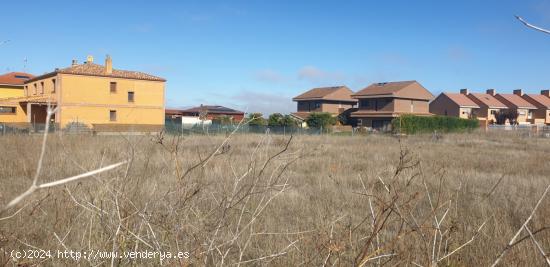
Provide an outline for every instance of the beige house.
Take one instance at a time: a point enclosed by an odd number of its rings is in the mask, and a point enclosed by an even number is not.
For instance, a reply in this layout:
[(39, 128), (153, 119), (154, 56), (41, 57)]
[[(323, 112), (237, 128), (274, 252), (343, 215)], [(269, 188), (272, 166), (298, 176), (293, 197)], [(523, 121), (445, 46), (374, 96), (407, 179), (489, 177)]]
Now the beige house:
[(315, 88), (293, 98), (293, 101), (297, 102), (297, 112), (292, 113), (293, 116), (300, 120), (304, 120), (308, 117), (310, 113), (317, 112), (327, 112), (336, 116), (351, 108), (355, 107), (358, 101), (350, 96), (354, 93), (347, 86), (336, 86), (334, 87), (329, 87)]
[(462, 118), (467, 119), (475, 117), (477, 112), (480, 107), (473, 101), (464, 94), (458, 93), (441, 93), (437, 98), (430, 102), (430, 113), (438, 115), (450, 116)]
[(521, 94), (521, 97), (536, 107), (536, 109), (532, 111), (531, 123), (536, 124), (550, 124), (550, 90), (542, 90), (540, 95), (534, 94), (524, 94), (518, 91), (515, 93)]
[(401, 81), (397, 82), (374, 83), (367, 87), (352, 95), (353, 98), (358, 99), (359, 103), (358, 110), (352, 113), (351, 116), (358, 119), (359, 126), (382, 130), (387, 130), (391, 128), (391, 120), (404, 114), (410, 114), (424, 116), (432, 115), (429, 111), (429, 102), (434, 96), (417, 81)]
[(523, 93), (521, 89), (513, 90), (513, 94), (496, 94), (494, 97), (507, 106), (510, 111), (514, 111), (518, 113), (517, 122), (519, 124), (531, 124), (533, 117), (533, 112), (537, 109), (534, 105), (522, 98)]
[(495, 97), (495, 89), (489, 89), (484, 93), (469, 93), (469, 89), (462, 89), (461, 93), (465, 95), (479, 106), (474, 115), (477, 117), (481, 124), (491, 124), (496, 123), (496, 114), (502, 110), (508, 109), (508, 107), (497, 99)]

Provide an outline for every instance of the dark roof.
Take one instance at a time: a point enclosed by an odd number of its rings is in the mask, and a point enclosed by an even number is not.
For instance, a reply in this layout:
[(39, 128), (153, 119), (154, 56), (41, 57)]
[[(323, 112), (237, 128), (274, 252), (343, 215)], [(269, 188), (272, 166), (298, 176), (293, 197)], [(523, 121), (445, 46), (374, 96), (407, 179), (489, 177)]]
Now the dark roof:
[[(345, 101), (356, 102), (356, 100), (350, 97), (353, 92), (348, 87), (344, 86), (334, 86), (330, 87), (324, 87), (314, 88), (293, 98), (294, 101), (301, 100), (341, 100)], [(338, 95), (339, 92), (342, 95)]]
[(218, 105), (201, 105), (203, 106), (199, 106), (187, 109), (167, 109), (166, 112), (168, 112), (172, 114), (180, 113), (200, 113), (203, 108), (206, 112), (212, 114), (244, 114), (244, 112)]
[(472, 107), (479, 108), (479, 106), (473, 101), (465, 95), (464, 94), (456, 93), (441, 93), (444, 95), (448, 97), (448, 98), (459, 106), (462, 107)]
[(21, 86), (22, 85), (28, 80), (33, 78), (35, 76), (34, 75), (26, 73), (20, 72), (12, 72), (1, 75), (0, 76), (0, 84), (9, 85)]
[(83, 64), (79, 64), (65, 68), (61, 69), (56, 69), (55, 71), (41, 75), (27, 81), (30, 82), (57, 75), (58, 73), (79, 75), (96, 76), (117, 78), (132, 79), (142, 80), (159, 81), (167, 81), (163, 78), (159, 77), (148, 74), (143, 72), (122, 70), (113, 69), (111, 74), (106, 74), (105, 66), (104, 66), (89, 62)]
[(380, 83), (374, 83), (352, 95), (352, 97), (356, 98), (373, 97), (392, 97), (411, 98), (416, 99), (429, 100), (433, 98), (432, 94), (418, 82), (413, 80), (413, 81), (384, 82)]

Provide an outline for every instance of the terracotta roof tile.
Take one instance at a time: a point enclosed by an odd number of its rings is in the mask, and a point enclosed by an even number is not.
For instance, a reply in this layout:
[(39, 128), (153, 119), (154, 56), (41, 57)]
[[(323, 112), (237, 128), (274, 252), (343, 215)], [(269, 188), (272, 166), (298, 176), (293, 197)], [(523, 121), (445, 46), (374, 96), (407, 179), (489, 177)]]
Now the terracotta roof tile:
[(456, 93), (442, 93), (446, 96), (452, 101), (458, 105), (462, 107), (472, 107), (479, 108), (479, 106), (473, 101), (465, 95), (464, 94)]
[(22, 85), (28, 80), (34, 77), (32, 74), (25, 73), (21, 72), (11, 72), (6, 74), (0, 75), (0, 84), (9, 85), (14, 85), (19, 86), (17, 85)]
[(148, 74), (143, 72), (122, 70), (113, 69), (111, 74), (106, 74), (105, 67), (94, 63), (85, 63), (81, 64), (72, 66), (62, 69), (58, 69), (50, 73), (45, 74), (34, 78), (28, 81), (30, 82), (41, 79), (44, 77), (53, 76), (58, 73), (67, 74), (82, 75), (97, 76), (118, 78), (133, 79), (143, 80), (160, 81), (167, 81), (163, 78), (159, 77)]
[[(334, 86), (332, 87), (326, 87), (314, 88), (308, 91), (293, 98), (294, 101), (301, 100), (343, 100), (352, 102), (356, 102), (356, 100), (351, 98), (352, 91), (348, 87), (344, 86)], [(342, 95), (344, 95), (348, 97), (337, 96), (334, 94), (343, 89)]]
[(399, 91), (412, 84), (416, 82), (414, 81), (401, 81), (399, 82), (392, 82), (374, 83), (354, 94), (355, 95), (381, 95), (392, 94)]
[(352, 95), (352, 97), (357, 98), (384, 96), (397, 97), (420, 99), (429, 100), (434, 96), (417, 81), (399, 81), (397, 82), (392, 82), (374, 83)]
[(507, 106), (498, 100), (493, 96), (489, 94), (483, 93), (470, 93), (469, 95), (472, 100), (473, 98), (473, 101), (478, 101), (478, 105), (480, 103), (489, 107), (490, 108), (507, 108)]
[(497, 94), (496, 97), (497, 99), (506, 104), (511, 105), (512, 108), (521, 108), (536, 109), (536, 107), (532, 104), (525, 100), (521, 97), (519, 95), (513, 94)]
[(529, 95), (525, 95), (540, 105), (546, 107), (546, 108), (550, 108), (550, 97), (544, 96), (546, 95), (532, 94), (527, 94)]

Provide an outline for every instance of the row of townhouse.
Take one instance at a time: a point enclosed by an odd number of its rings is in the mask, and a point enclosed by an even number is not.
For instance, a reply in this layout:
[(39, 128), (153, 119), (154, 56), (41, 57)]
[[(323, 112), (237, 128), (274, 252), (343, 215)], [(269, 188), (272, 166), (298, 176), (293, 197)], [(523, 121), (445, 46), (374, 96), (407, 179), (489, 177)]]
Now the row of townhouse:
[(421, 116), (427, 116), (431, 115), (429, 111), (429, 103), (433, 96), (429, 91), (416, 81), (400, 81), (394, 82), (374, 83), (363, 89), (355, 93), (346, 86), (315, 88), (293, 98), (293, 101), (297, 102), (297, 112), (291, 114), (296, 118), (300, 120), (304, 120), (313, 112), (328, 112), (334, 115), (338, 115), (348, 111), (351, 117), (357, 119), (358, 126), (379, 129), (388, 129), (393, 119), (404, 114), (411, 114)]
[(47, 104), (56, 110), (50, 121), (63, 128), (73, 125), (79, 125), (98, 130), (107, 130), (111, 129), (120, 131), (131, 130), (156, 131), (163, 128), (165, 117), (165, 79), (142, 72), (114, 69), (111, 57), (107, 56), (104, 65), (95, 64), (92, 56), (88, 56), (86, 62), (79, 64), (75, 59), (70, 66), (37, 76), (25, 73), (10, 73), (0, 76), (0, 123), (12, 125), (16, 127), (29, 127), (36, 124), (42, 124), (46, 123)]
[(495, 89), (489, 89), (484, 93), (470, 93), (468, 89), (461, 89), (459, 93), (442, 93), (430, 103), (430, 112), (437, 115), (442, 115), (459, 117), (464, 118), (476, 118), (480, 121), (482, 125), (493, 124), (497, 122), (497, 114), (507, 111), (518, 114), (516, 123), (521, 124), (550, 124), (550, 90), (542, 90), (540, 94), (526, 94), (520, 89), (514, 90), (512, 94), (503, 94), (497, 93)]
[(296, 119), (304, 121), (313, 112), (328, 112), (335, 116), (346, 113), (351, 117), (357, 119), (358, 126), (379, 129), (388, 129), (393, 119), (404, 114), (423, 116), (440, 115), (464, 118), (478, 118), (481, 125), (493, 124), (497, 122), (497, 114), (504, 111), (517, 112), (517, 124), (550, 124), (550, 90), (543, 90), (540, 94), (524, 94), (521, 89), (514, 90), (512, 94), (497, 94), (495, 89), (490, 89), (483, 93), (470, 93), (468, 89), (463, 89), (458, 93), (442, 93), (434, 99), (433, 94), (416, 81), (399, 81), (395, 82), (374, 83), (356, 93), (345, 86), (315, 88), (293, 98), (293, 101), (297, 102), (297, 112), (291, 113)]

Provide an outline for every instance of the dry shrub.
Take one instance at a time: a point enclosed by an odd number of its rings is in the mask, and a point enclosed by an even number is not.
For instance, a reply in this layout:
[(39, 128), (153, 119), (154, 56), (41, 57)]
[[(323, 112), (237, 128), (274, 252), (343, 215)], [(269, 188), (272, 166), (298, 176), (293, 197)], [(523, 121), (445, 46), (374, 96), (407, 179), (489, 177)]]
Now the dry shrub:
[[(38, 191), (14, 208), (3, 211), (0, 217), (10, 217), (0, 221), (0, 264), (12, 265), (17, 262), (9, 256), (10, 251), (34, 248), (85, 251), (188, 251), (191, 258), (182, 260), (108, 259), (81, 259), (83, 265), (257, 265), (290, 266), (298, 265), (375, 266), (414, 265), (481, 266), (493, 263), (528, 216), (548, 183), (550, 141), (543, 139), (526, 139), (504, 136), (498, 138), (479, 134), (448, 135), (434, 143), (431, 136), (416, 136), (401, 140), (385, 136), (351, 137), (313, 136), (288, 137), (258, 134), (227, 136), (86, 136), (82, 135), (50, 136), (40, 182), (52, 181), (128, 159), (129, 164), (75, 183)], [(0, 205), (4, 205), (27, 188), (32, 180), (40, 146), (40, 137), (32, 136), (0, 136), (0, 178), (2, 182)], [(536, 266), (544, 264), (544, 259), (535, 248), (525, 230), (502, 260), (504, 265)], [(541, 204), (528, 227), (543, 248), (550, 251), (550, 205), (547, 198)], [(55, 265), (76, 263), (67, 259), (20, 259), (18, 265)]]

